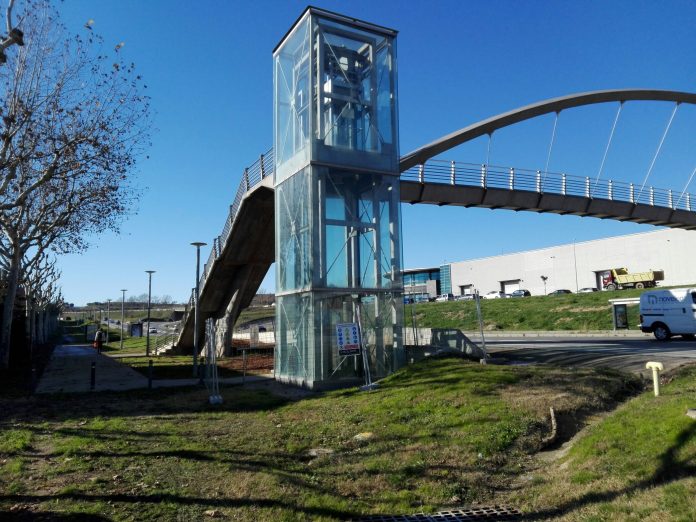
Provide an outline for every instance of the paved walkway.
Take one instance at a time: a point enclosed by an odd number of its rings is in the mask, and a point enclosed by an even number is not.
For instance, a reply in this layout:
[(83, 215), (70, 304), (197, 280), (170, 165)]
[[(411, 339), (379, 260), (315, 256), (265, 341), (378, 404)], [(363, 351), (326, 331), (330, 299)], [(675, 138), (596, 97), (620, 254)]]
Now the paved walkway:
[[(56, 347), (36, 389), (36, 393), (44, 394), (51, 393), (78, 393), (91, 391), (91, 364), (95, 363), (95, 386), (93, 391), (117, 391), (148, 388), (148, 379), (137, 371), (111, 357), (97, 353), (90, 345), (62, 345)], [(198, 385), (198, 379), (173, 379), (153, 380), (153, 388), (192, 386)], [(224, 378), (219, 380), (221, 384), (229, 385), (272, 380), (272, 375), (251, 375), (244, 377)]]
[(95, 386), (94, 391), (117, 390), (125, 390), (148, 387), (147, 378), (130, 368), (109, 357), (99, 354), (90, 345), (58, 345), (54, 350), (50, 360), (44, 371), (36, 389), (36, 393), (86, 392), (90, 391), (91, 377), (91, 365), (95, 362)]

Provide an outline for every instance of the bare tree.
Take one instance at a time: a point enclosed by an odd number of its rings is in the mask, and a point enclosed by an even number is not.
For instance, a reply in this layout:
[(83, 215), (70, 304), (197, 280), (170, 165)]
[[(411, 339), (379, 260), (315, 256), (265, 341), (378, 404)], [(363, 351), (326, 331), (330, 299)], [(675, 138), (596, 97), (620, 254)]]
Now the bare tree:
[(89, 237), (107, 229), (116, 230), (122, 217), (136, 198), (129, 181), (136, 160), (149, 141), (149, 101), (141, 93), (144, 87), (132, 64), (125, 64), (120, 54), (121, 43), (112, 53), (103, 51), (103, 41), (94, 34), (90, 25), (86, 25), (87, 37), (69, 36), (47, 0), (36, 0), (24, 14), (25, 44), (7, 63), (10, 73), (0, 81), (0, 230), (3, 234), (7, 269), (7, 288), (0, 330), (0, 368), (7, 366), (12, 312), (17, 286), (22, 276), (22, 260), (33, 249), (62, 253), (86, 248)]
[(24, 45), (23, 32), (17, 27), (12, 24), (12, 13), (14, 6), (15, 0), (9, 0), (8, 6), (6, 10), (6, 24), (7, 34), (0, 39), (0, 65), (5, 64), (7, 60), (5, 50), (11, 46), (16, 44), (20, 47)]
[(35, 342), (42, 343), (46, 342), (47, 331), (51, 329), (48, 324), (51, 319), (51, 313), (59, 312), (63, 303), (61, 292), (58, 283), (60, 272), (56, 266), (56, 258), (38, 249), (33, 255), (25, 256), (22, 265), (23, 276), (22, 281), (27, 297), (27, 310), (30, 348), (32, 348)]

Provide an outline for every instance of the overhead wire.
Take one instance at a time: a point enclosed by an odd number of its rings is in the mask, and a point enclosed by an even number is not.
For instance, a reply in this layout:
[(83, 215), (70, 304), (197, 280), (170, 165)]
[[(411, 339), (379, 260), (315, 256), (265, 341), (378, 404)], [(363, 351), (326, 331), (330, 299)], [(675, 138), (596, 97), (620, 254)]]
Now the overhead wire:
[(670, 129), (678, 108), (679, 108), (680, 102), (676, 102), (673, 110), (667, 125), (664, 131), (657, 149), (651, 163), (647, 173), (639, 191), (636, 201), (638, 201), (649, 178), (651, 174), (655, 164), (665, 140), (668, 133)]
[(620, 115), (623, 107), (624, 101), (620, 101), (618, 110), (613, 123), (608, 141), (604, 153), (597, 176), (593, 185), (592, 191), (590, 197), (594, 196), (593, 195), (604, 168), (606, 159), (610, 148)]
[(542, 184), (545, 182), (548, 173), (548, 169), (550, 161), (552, 151), (555, 140), (557, 125), (560, 113), (560, 111), (556, 111), (555, 116), (551, 139), (549, 145), (544, 172), (544, 176)]

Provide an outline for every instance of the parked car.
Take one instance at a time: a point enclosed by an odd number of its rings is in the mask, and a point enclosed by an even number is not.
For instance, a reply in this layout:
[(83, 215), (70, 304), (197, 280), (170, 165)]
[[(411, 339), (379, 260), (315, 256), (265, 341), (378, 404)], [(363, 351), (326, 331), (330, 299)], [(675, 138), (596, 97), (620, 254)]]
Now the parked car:
[(464, 300), (472, 300), (475, 298), (474, 294), (463, 294), (455, 296), (455, 300), (457, 301)]
[(582, 288), (577, 292), (580, 293), (588, 293), (597, 292), (598, 290), (597, 288), (593, 287), (584, 287), (586, 288)]
[(492, 291), (480, 297), (483, 299), (491, 299), (506, 298), (509, 296), (503, 292), (499, 291)]
[(451, 294), (446, 294), (438, 295), (435, 299), (435, 301), (440, 302), (448, 301), (452, 301), (454, 300), (454, 296), (450, 293)]
[(149, 333), (151, 333), (149, 334), (158, 333), (158, 330), (157, 329), (153, 327), (154, 328), (149, 328)]
[(566, 289), (559, 289), (547, 294), (551, 296), (556, 296), (568, 294), (572, 294), (572, 292), (570, 290)]
[(532, 293), (528, 290), (524, 289), (518, 289), (514, 290), (511, 294), (508, 295), (512, 298), (525, 297), (530, 297)]

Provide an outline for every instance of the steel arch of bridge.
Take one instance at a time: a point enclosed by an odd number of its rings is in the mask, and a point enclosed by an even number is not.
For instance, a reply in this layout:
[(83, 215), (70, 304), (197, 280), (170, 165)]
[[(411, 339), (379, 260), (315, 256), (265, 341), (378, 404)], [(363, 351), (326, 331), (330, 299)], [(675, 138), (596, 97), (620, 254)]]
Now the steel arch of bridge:
[(558, 113), (565, 109), (610, 102), (641, 101), (663, 101), (696, 105), (696, 93), (662, 90), (634, 89), (620, 89), (594, 91), (569, 95), (542, 101), (503, 113), (462, 128), (401, 157), (400, 162), (400, 171), (403, 172), (461, 144), (482, 136), (491, 134), (497, 130), (527, 120), (550, 113)]

